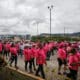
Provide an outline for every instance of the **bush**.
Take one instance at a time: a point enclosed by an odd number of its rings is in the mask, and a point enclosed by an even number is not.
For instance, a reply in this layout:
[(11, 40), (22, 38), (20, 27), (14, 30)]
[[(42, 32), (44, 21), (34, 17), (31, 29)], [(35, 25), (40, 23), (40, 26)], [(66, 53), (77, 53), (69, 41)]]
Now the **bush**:
[(80, 39), (80, 38), (67, 37), (65, 36), (66, 37), (62, 36), (56, 36), (52, 37), (54, 36), (50, 37), (46, 37), (38, 36), (34, 36), (30, 39), (35, 42), (38, 41), (44, 42), (45, 40), (45, 42), (52, 41), (66, 41), (64, 40), (69, 41), (79, 41)]

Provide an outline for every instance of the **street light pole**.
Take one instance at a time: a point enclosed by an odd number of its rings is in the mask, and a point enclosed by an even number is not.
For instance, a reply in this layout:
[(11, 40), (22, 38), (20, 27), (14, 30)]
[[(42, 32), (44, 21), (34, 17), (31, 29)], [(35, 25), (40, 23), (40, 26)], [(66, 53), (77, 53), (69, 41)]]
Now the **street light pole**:
[(38, 25), (39, 23), (37, 21), (37, 37), (38, 35), (38, 31), (39, 33), (38, 29)]
[(53, 8), (53, 5), (49, 6), (48, 5), (48, 9), (50, 10), (50, 38), (51, 36), (51, 28), (52, 30), (51, 26), (52, 18), (51, 20), (52, 15), (51, 17), (52, 13), (51, 12)]
[(51, 36), (51, 8), (50, 10), (50, 38)]
[(65, 32), (66, 28), (64, 26), (64, 35), (65, 37)]

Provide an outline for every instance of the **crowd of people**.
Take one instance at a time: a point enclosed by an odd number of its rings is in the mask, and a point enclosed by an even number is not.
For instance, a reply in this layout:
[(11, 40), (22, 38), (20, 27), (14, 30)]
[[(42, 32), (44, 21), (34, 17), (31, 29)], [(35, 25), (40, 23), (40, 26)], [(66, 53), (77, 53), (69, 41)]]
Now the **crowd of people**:
[[(47, 62), (48, 61), (50, 60), (50, 57), (54, 55), (54, 51), (56, 50), (58, 65), (58, 75), (62, 75), (63, 74), (70, 78), (73, 80), (77, 80), (77, 77), (78, 69), (80, 65), (80, 42), (69, 42), (65, 41), (57, 42), (56, 41), (44, 42), (36, 41), (38, 42), (24, 41), (20, 41), (16, 42), (7, 40), (7, 41), (0, 40), (0, 55), (4, 56), (2, 57), (8, 59), (9, 57), (9, 65), (12, 66), (12, 63), (15, 62), (15, 68), (18, 68), (17, 62), (19, 54), (22, 57), (20, 58), (24, 57), (24, 60), (25, 65), (24, 67), (26, 72), (28, 68), (29, 68), (30, 73), (33, 73), (33, 68), (35, 72), (36, 77), (37, 76), (39, 76), (39, 71), (41, 74), (43, 79), (44, 78), (45, 80), (44, 64), (47, 66), (48, 65)], [(64, 68), (63, 73), (61, 71), (62, 65), (64, 65)], [(69, 70), (69, 73), (67, 73), (67, 66)], [(36, 67), (37, 65), (37, 69)], [(28, 65), (29, 63), (29, 66)]]

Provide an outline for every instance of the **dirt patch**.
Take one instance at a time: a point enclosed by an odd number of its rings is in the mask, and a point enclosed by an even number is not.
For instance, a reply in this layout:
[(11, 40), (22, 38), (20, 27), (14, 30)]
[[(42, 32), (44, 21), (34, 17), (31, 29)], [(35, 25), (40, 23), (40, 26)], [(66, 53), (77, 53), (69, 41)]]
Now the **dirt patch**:
[(25, 76), (21, 74), (16, 71), (11, 70), (8, 68), (0, 68), (0, 80), (37, 80), (30, 77), (26, 76)]

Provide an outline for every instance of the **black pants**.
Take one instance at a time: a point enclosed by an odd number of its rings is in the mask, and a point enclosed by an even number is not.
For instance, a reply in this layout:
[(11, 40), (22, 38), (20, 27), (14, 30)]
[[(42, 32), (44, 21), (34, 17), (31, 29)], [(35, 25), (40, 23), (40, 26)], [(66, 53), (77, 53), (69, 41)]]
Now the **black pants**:
[(34, 70), (36, 69), (35, 64), (35, 58), (32, 58), (32, 63)]
[(12, 64), (15, 60), (15, 68), (17, 65), (17, 55), (11, 55), (10, 61), (10, 65), (12, 65)]
[(40, 71), (42, 76), (45, 80), (45, 73), (44, 75), (43, 65), (41, 64), (42, 65), (38, 65), (38, 70), (37, 68), (36, 74), (38, 77)]
[(23, 50), (20, 49), (20, 55), (22, 58), (23, 54)]
[(52, 57), (54, 54), (54, 48), (51, 49), (52, 53)]
[(47, 58), (45, 59), (50, 60), (51, 52), (52, 51), (48, 51), (47, 54)]
[(65, 58), (63, 61), (59, 58), (56, 60), (58, 60), (58, 65), (60, 65), (58, 66), (67, 65), (67, 62)]
[(3, 51), (0, 51), (0, 55), (3, 55), (2, 52)]
[(4, 54), (6, 57), (6, 59), (9, 55), (9, 51), (4, 50)]
[(32, 60), (28, 61), (25, 61), (25, 69), (27, 72), (27, 66), (29, 62), (29, 69), (31, 73), (32, 71)]
[(75, 70), (70, 69), (69, 68), (70, 72), (68, 75), (67, 73), (67, 77), (71, 78), (71, 80), (77, 80), (77, 71)]

